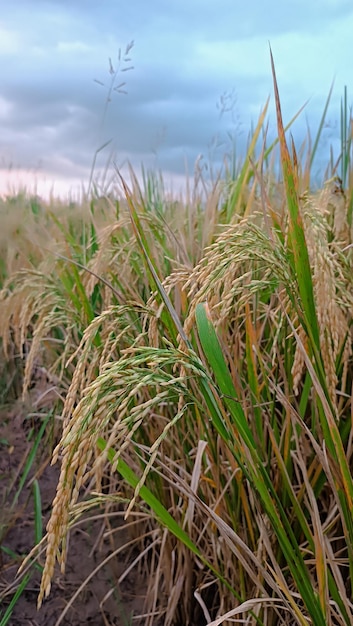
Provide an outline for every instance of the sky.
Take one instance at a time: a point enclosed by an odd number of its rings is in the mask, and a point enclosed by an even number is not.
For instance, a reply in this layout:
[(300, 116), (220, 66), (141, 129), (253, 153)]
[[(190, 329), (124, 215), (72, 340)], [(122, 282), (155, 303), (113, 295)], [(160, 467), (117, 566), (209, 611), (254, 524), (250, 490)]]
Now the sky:
[[(305, 102), (306, 106), (292, 130), (298, 145), (306, 135), (308, 123), (313, 136), (317, 129), (332, 82), (334, 86), (320, 153), (327, 161), (330, 142), (337, 146), (340, 134), (339, 113), (344, 86), (348, 85), (348, 103), (353, 75), (352, 57), (353, 5), (352, 0), (171, 0), (1, 0), (0, 27), (0, 194), (22, 185), (44, 194), (51, 189), (62, 195), (87, 186), (96, 152), (95, 176), (104, 189), (115, 175), (114, 167), (124, 168), (129, 161), (136, 170), (145, 169), (161, 170), (168, 182), (177, 187), (193, 171), (196, 162), (202, 167), (211, 164), (217, 170), (234, 142), (239, 156), (244, 151), (250, 129), (270, 95), (269, 128), (274, 129), (275, 119), (269, 43), (273, 52), (285, 123), (289, 121)], [(105, 178), (98, 175), (109, 162), (111, 166)]]

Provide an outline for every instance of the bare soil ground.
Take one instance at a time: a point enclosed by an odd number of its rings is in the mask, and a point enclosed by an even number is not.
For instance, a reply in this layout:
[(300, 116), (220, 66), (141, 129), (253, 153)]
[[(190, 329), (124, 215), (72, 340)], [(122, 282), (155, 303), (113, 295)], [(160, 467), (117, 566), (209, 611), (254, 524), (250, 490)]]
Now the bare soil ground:
[[(143, 614), (145, 586), (134, 569), (119, 586), (117, 580), (134, 556), (127, 550), (111, 560), (90, 580), (63, 617), (63, 611), (78, 588), (91, 572), (112, 552), (112, 542), (103, 537), (103, 524), (102, 519), (81, 524), (70, 533), (69, 556), (65, 575), (56, 573), (49, 598), (45, 600), (41, 609), (37, 611), (36, 604), (40, 581), (40, 571), (33, 570), (27, 586), (17, 602), (8, 626), (54, 626), (60, 624), (64, 626), (81, 626), (91, 624), (95, 626), (125, 626), (144, 622), (137, 617)], [(31, 483), (32, 472), (17, 502), (12, 504), (21, 474), (21, 467), (32, 446), (27, 442), (28, 426), (22, 418), (13, 411), (0, 412), (0, 622), (18, 584), (14, 582), (19, 565), (34, 546), (34, 516), (33, 489)], [(58, 476), (58, 466), (51, 467), (42, 453), (42, 467), (36, 467), (36, 475), (40, 486), (44, 529), (49, 516)], [(114, 533), (114, 549), (124, 544), (128, 539), (126, 531), (123, 527), (119, 528), (119, 521), (115, 521), (118, 531)]]

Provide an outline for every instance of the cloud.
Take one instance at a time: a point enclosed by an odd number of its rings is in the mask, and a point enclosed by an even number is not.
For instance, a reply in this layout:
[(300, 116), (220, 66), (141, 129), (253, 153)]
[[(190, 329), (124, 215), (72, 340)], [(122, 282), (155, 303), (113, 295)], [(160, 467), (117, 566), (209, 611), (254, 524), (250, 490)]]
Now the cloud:
[[(275, 0), (254, 0), (251, 4), (222, 0), (217, 3), (206, 3), (202, 0), (171, 0), (167, 6), (164, 0), (133, 0), (122, 7), (112, 0), (106, 0), (103, 7), (92, 0), (17, 0), (15, 10), (12, 0), (5, 0), (0, 25), (0, 61), (2, 65), (2, 80), (0, 86), (0, 159), (30, 169), (40, 167), (43, 173), (76, 178), (88, 176), (95, 150), (108, 140), (113, 140), (99, 158), (100, 164), (114, 148), (119, 162), (127, 158), (137, 165), (143, 160), (179, 174), (183, 173), (185, 156), (192, 162), (200, 154), (212, 153), (221, 160), (220, 152), (209, 146), (224, 142), (229, 130), (236, 135), (240, 148), (244, 148), (251, 122), (255, 121), (272, 88), (269, 54), (269, 40), (273, 51), (285, 120), (289, 120), (308, 98), (307, 117), (314, 126), (318, 123), (331, 82), (336, 74), (336, 86), (332, 107), (337, 107), (343, 85), (349, 81), (351, 74), (349, 48), (353, 22), (351, 2), (343, 0), (293, 0), (280, 4)], [(111, 92), (107, 103), (112, 78), (108, 59), (117, 67), (119, 46), (124, 54), (125, 45), (134, 38), (137, 44), (130, 52), (131, 61), (122, 62), (121, 71), (134, 64), (134, 71), (118, 73), (115, 85), (126, 80), (127, 95)], [(223, 93), (234, 93), (233, 110), (222, 116), (216, 105)], [(304, 115), (295, 128), (300, 141), (306, 133), (306, 119)], [(270, 113), (273, 119), (273, 97)], [(327, 129), (326, 136), (336, 131)]]
[(15, 55), (19, 53), (21, 45), (20, 44), (20, 36), (16, 31), (5, 28), (0, 25), (0, 56), (5, 57)]

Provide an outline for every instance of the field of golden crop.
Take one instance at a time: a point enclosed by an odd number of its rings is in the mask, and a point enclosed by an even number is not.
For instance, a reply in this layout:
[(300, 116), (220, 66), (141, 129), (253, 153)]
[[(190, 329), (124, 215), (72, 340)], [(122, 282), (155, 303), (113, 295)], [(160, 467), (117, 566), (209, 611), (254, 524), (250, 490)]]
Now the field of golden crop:
[[(159, 179), (151, 173), (142, 187), (132, 171), (129, 183), (121, 181), (121, 195), (70, 206), (21, 195), (2, 201), (0, 324), (2, 348), (1, 392), (7, 431), (21, 418), (28, 444), (24, 460), (4, 497), (9, 514), (1, 525), (5, 558), (17, 559), (6, 548), (6, 529), (17, 526), (20, 495), (30, 482), (35, 537), (19, 573), (0, 587), (0, 625), (9, 624), (29, 586), (40, 617), (51, 603), (51, 587), (65, 580), (64, 569), (79, 529), (111, 547), (95, 554), (98, 560), (51, 624), (81, 624), (82, 596), (112, 563), (119, 571), (99, 601), (100, 613), (94, 624), (127, 623), (178, 625), (247, 623), (256, 626), (349, 626), (353, 623), (352, 332), (353, 295), (351, 121), (344, 108), (340, 125), (346, 129), (339, 162), (330, 164), (321, 189), (312, 190), (311, 172), (319, 137), (310, 144), (302, 164), (287, 146), (275, 82), (278, 130), (277, 145), (259, 147), (266, 114), (265, 107), (249, 143), (247, 155), (232, 176), (227, 165), (216, 183), (199, 179), (189, 197), (181, 199), (165, 198)], [(135, 596), (144, 595), (135, 615), (121, 617), (119, 600), (105, 610), (134, 566)], [(56, 488), (46, 527), (42, 529), (43, 503), (40, 479), (52, 458)], [(125, 532), (124, 568), (120, 570), (122, 543), (115, 540), (118, 532)], [(277, 173), (272, 156), (278, 154), (282, 172)], [(11, 454), (7, 436), (3, 435), (0, 443)], [(76, 621), (65, 621), (76, 605)]]

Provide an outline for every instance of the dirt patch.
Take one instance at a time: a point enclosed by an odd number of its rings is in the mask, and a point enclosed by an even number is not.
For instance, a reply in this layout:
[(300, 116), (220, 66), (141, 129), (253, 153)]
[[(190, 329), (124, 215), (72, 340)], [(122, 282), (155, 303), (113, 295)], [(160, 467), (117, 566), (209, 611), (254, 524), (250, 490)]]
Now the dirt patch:
[[(113, 517), (114, 532), (107, 536), (103, 518), (82, 521), (70, 533), (69, 555), (65, 575), (56, 572), (49, 598), (45, 600), (41, 609), (37, 611), (36, 605), (40, 581), (40, 570), (32, 567), (30, 580), (16, 603), (8, 625), (54, 626), (59, 623), (65, 626), (81, 626), (91, 624), (95, 626), (124, 626), (130, 624), (142, 624), (145, 620), (137, 618), (144, 614), (144, 603), (146, 588), (137, 571), (133, 569), (119, 586), (117, 581), (135, 555), (126, 548), (102, 567), (98, 567), (113, 551), (130, 541), (126, 529), (122, 527), (121, 515)], [(28, 426), (23, 419), (8, 411), (0, 413), (0, 535), (1, 542), (0, 559), (0, 619), (4, 614), (18, 586), (16, 572), (24, 556), (30, 552), (35, 542), (35, 523), (33, 493), (33, 473), (39, 482), (44, 529), (49, 516), (58, 478), (58, 467), (48, 465), (48, 459), (41, 453), (41, 466), (33, 468), (17, 500), (14, 500), (32, 444), (28, 443)], [(97, 567), (98, 570), (87, 583), (67, 611), (67, 605), (80, 586)], [(100, 512), (95, 510), (96, 518)]]

